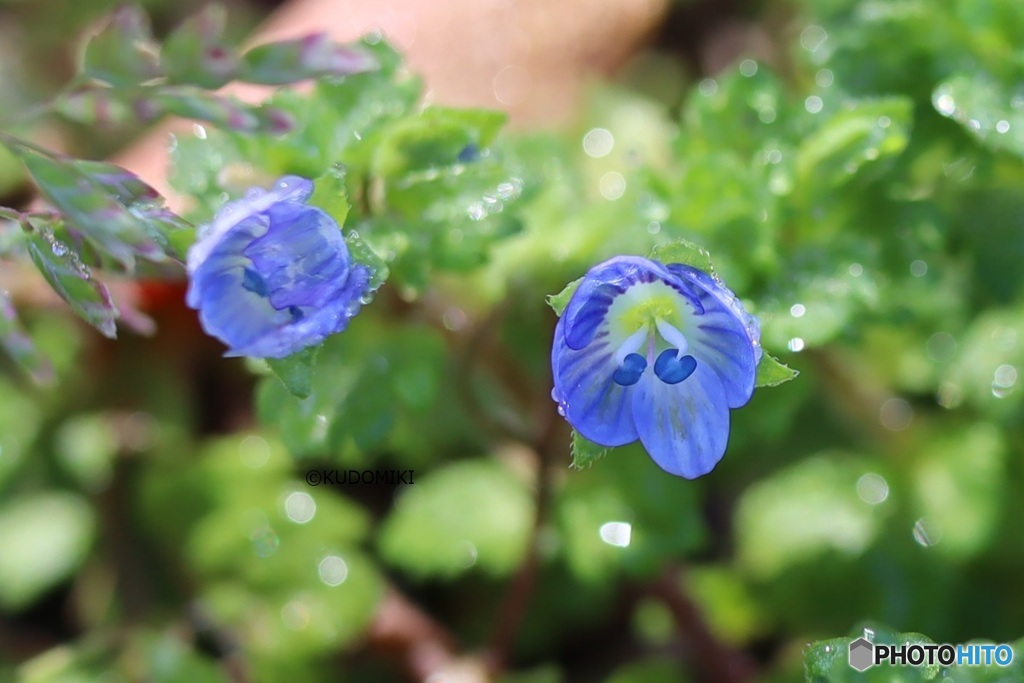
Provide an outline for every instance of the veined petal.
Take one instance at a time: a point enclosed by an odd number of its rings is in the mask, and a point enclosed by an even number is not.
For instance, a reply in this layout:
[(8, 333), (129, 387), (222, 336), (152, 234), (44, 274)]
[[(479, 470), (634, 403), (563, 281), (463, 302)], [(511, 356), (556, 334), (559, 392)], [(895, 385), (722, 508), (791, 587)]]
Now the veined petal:
[(234, 269), (208, 275), (203, 284), (203, 300), (208, 304), (199, 309), (200, 322), (207, 333), (219, 339), (230, 347), (234, 348), (250, 344), (290, 321), (292, 316), (286, 311), (277, 311), (267, 299), (242, 288), (243, 270)]
[(564, 335), (565, 317), (557, 323), (552, 351), (552, 366), (554, 378), (554, 396), (568, 422), (584, 437), (602, 445), (611, 447), (631, 443), (638, 438), (631, 409), (631, 396), (636, 386), (623, 386), (613, 381), (613, 377), (618, 368), (614, 356), (614, 351), (606, 337), (597, 337), (584, 349), (573, 349), (567, 343)]
[(636, 431), (643, 446), (655, 462), (664, 470), (675, 475), (693, 479), (710, 472), (724, 455), (728, 440), (730, 416), (725, 392), (715, 372), (706, 365), (698, 364), (696, 370), (684, 381), (671, 385), (660, 381), (652, 375), (645, 376), (633, 389), (631, 408)]
[(337, 291), (327, 304), (321, 307), (292, 307), (288, 319), (245, 346), (230, 349), (225, 356), (249, 356), (267, 358), (283, 358), (322, 341), (331, 335), (344, 330), (352, 317), (357, 314), (362, 304), (361, 298), (365, 293), (371, 272), (364, 266), (358, 265), (353, 267), (343, 287)]
[(685, 331), (690, 344), (689, 351), (699, 363), (712, 369), (720, 381), (730, 408), (738, 408), (748, 403), (754, 389), (757, 365), (761, 355), (759, 326), (756, 319), (746, 312), (730, 290), (704, 272), (686, 265), (672, 264), (666, 267), (684, 284), (688, 285), (703, 307), (703, 312), (691, 319), (694, 327)]
[(190, 273), (194, 271), (205, 261), (220, 242), (236, 225), (252, 216), (262, 213), (272, 206), (280, 202), (301, 203), (310, 197), (313, 191), (313, 181), (297, 176), (284, 176), (278, 180), (270, 190), (254, 188), (245, 197), (226, 204), (218, 210), (212, 222), (201, 229), (196, 242), (190, 249), (187, 256), (187, 266)]
[[(608, 314), (617, 298), (628, 293), (638, 285), (662, 283), (669, 288), (664, 290), (689, 301), (691, 306), (700, 307), (699, 303), (688, 287), (682, 286), (678, 278), (661, 264), (644, 258), (632, 256), (619, 256), (608, 260), (594, 267), (588, 272), (572, 297), (562, 317), (565, 322), (565, 337), (567, 345), (574, 349), (584, 349), (594, 338), (600, 329), (606, 329)], [(642, 305), (645, 295), (637, 294), (635, 303)], [(612, 343), (622, 343), (626, 337), (612, 339)], [(626, 331), (626, 336), (636, 330)]]
[(348, 251), (337, 223), (318, 208), (287, 203), (273, 206), (264, 213), (270, 220), (270, 230), (263, 236), (247, 245), (243, 251), (266, 282), (271, 303), (279, 310), (294, 306), (318, 306), (327, 304), (329, 298), (345, 281), (349, 273)]

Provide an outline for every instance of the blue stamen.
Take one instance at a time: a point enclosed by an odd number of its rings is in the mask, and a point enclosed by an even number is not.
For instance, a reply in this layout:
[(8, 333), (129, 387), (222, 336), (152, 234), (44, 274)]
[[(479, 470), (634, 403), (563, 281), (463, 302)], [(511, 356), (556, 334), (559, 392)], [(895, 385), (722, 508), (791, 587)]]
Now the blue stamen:
[(251, 268), (245, 268), (243, 275), (242, 287), (246, 290), (254, 293), (261, 297), (267, 297), (268, 293), (268, 289), (265, 280), (258, 272)]
[(667, 384), (674, 385), (683, 381), (693, 374), (697, 366), (694, 356), (688, 355), (677, 358), (677, 350), (670, 348), (662, 352), (657, 359), (654, 366), (654, 372), (657, 377)]
[(647, 366), (647, 360), (642, 356), (636, 353), (631, 353), (626, 356), (622, 364), (615, 372), (612, 377), (613, 381), (622, 386), (630, 386), (636, 384), (640, 379)]

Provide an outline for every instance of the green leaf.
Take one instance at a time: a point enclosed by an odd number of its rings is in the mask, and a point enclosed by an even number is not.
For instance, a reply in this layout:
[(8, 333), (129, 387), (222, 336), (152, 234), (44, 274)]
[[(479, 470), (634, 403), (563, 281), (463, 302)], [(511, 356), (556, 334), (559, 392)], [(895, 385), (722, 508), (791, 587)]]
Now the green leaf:
[(298, 39), (265, 44), (251, 49), (242, 56), (244, 68), (238, 79), (248, 82), (266, 85), (284, 85), (311, 78), (330, 76), (339, 77), (372, 70), (377, 67), (377, 62), (368, 52), (356, 45), (346, 45), (333, 42), (328, 33), (317, 33)]
[(777, 386), (793, 379), (799, 375), (799, 371), (790, 368), (782, 363), (766, 352), (763, 352), (757, 368), (755, 387), (772, 387)]
[(650, 259), (666, 264), (682, 264), (692, 266), (709, 274), (713, 274), (714, 270), (710, 253), (702, 247), (686, 240), (680, 239), (673, 242), (657, 246), (651, 251)]
[(533, 503), (526, 487), (510, 470), (494, 460), (478, 459), (451, 464), (433, 472), (414, 475), (414, 485), (404, 487), (393, 512), (385, 519), (378, 538), (380, 551), (386, 561), (414, 576), (452, 578), (474, 567), (496, 576), (506, 576), (519, 565), (525, 552), (533, 520)]
[(53, 368), (48, 358), (37, 350), (31, 339), (19, 323), (16, 313), (8, 295), (0, 290), (0, 347), (39, 384), (50, 384), (53, 380)]
[(889, 97), (849, 102), (838, 112), (825, 121), (819, 129), (804, 138), (796, 153), (796, 182), (799, 187), (810, 188), (821, 185), (838, 186), (850, 179), (863, 167), (894, 157), (902, 152), (908, 144), (913, 113), (913, 102), (907, 97)]
[(316, 359), (320, 346), (314, 346), (303, 350), (281, 359), (266, 359), (268, 365), (272, 371), (281, 381), (291, 394), (301, 399), (309, 396), (312, 391), (312, 380), (315, 369)]
[(294, 124), (290, 116), (273, 107), (246, 104), (232, 97), (208, 93), (190, 86), (176, 86), (157, 89), (139, 105), (147, 108), (147, 118), (152, 118), (165, 114), (170, 114), (188, 119), (206, 122), (218, 127), (234, 131), (250, 133), (261, 132), (280, 134), (290, 131)]
[(1004, 150), (1020, 156), (1024, 156), (1024, 103), (1024, 88), (1016, 81), (1004, 84), (998, 81), (989, 74), (975, 70), (969, 73), (959, 73), (937, 85), (932, 97), (933, 106), (940, 114), (956, 121), (971, 135), (984, 145), (994, 150)]
[(341, 166), (334, 166), (323, 175), (314, 181), (314, 190), (308, 204), (321, 208), (337, 222), (339, 226), (343, 226), (351, 208), (347, 195), (345, 169)]
[(0, 546), (5, 550), (0, 555), (0, 605), (7, 610), (22, 609), (74, 572), (85, 558), (94, 535), (94, 522), (92, 509), (85, 500), (78, 496), (65, 493), (44, 493), (7, 502), (0, 510)]
[(118, 86), (132, 86), (159, 76), (158, 63), (147, 17), (140, 7), (125, 5), (116, 10), (102, 30), (87, 43), (84, 54), (83, 72), (88, 76)]
[(101, 182), (78, 170), (73, 163), (47, 157), (31, 152), (23, 152), (22, 158), (42, 194), (55, 207), (60, 210), (66, 222), (83, 231), (98, 247), (121, 263), (129, 270), (134, 270), (136, 255), (158, 262), (165, 257), (160, 241), (163, 235), (148, 232), (145, 225), (108, 193)]
[(573, 295), (583, 280), (582, 277), (569, 283), (559, 294), (547, 296), (547, 302), (560, 318), (568, 305)]
[(60, 93), (54, 100), (54, 109), (64, 117), (82, 124), (104, 127), (111, 127), (134, 119), (136, 115), (125, 93), (114, 88), (89, 86), (84, 88), (78, 88)]
[(574, 467), (581, 469), (592, 464), (597, 460), (607, 455), (610, 449), (593, 442), (580, 435), (577, 431), (573, 430), (571, 445), (572, 463)]
[(837, 553), (846, 558), (853, 558), (864, 552), (884, 528), (884, 515), (889, 509), (874, 510), (858, 496), (857, 483), (867, 466), (843, 453), (826, 453), (799, 462), (746, 489), (736, 512), (737, 550), (741, 565), (758, 578), (771, 579), (800, 564), (812, 566), (830, 553)]
[(160, 53), (160, 62), (162, 69), (171, 83), (195, 85), (205, 89), (217, 89), (234, 79), (240, 71), (241, 63), (234, 51), (224, 40), (224, 31), (227, 17), (224, 5), (210, 4), (188, 19), (173, 31), (163, 43)]
[(109, 338), (116, 338), (116, 320), (119, 314), (112, 301), (107, 288), (93, 277), (88, 267), (83, 264), (78, 254), (68, 245), (56, 239), (51, 231), (44, 227), (35, 230), (26, 236), (26, 244), (30, 257), (49, 284), (72, 308), (75, 312)]

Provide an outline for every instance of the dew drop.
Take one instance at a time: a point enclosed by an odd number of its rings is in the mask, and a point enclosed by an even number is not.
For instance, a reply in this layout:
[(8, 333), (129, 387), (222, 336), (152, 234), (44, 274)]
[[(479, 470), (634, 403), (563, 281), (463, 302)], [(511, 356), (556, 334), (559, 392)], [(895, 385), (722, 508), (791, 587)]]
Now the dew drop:
[(997, 132), (1001, 134), (1004, 134), (1008, 132), (1010, 128), (1009, 122), (1005, 120), (1001, 120), (997, 122), (995, 127)]
[(948, 92), (940, 94), (936, 98), (934, 104), (939, 113), (947, 117), (953, 115), (956, 109), (953, 97)]
[(920, 545), (927, 548), (936, 544), (941, 540), (942, 532), (938, 525), (933, 521), (927, 518), (920, 518), (915, 522), (912, 533), (915, 541)]
[(757, 62), (751, 59), (745, 59), (740, 64), (739, 69), (741, 74), (746, 77), (752, 77), (757, 74), (758, 68)]
[(814, 52), (822, 46), (826, 42), (828, 35), (825, 29), (820, 26), (814, 25), (809, 25), (801, 32), (800, 39), (800, 43), (803, 48), (810, 52)]
[(820, 97), (812, 95), (805, 99), (805, 108), (808, 112), (813, 114), (821, 111), (823, 107), (823, 102)]
[(868, 473), (861, 476), (858, 480), (856, 485), (857, 493), (861, 500), (868, 504), (875, 505), (879, 504), (885, 501), (889, 494), (889, 487), (887, 482), (884, 477), (874, 473)]
[(792, 352), (797, 353), (802, 351), (805, 347), (805, 343), (803, 339), (799, 337), (795, 337), (788, 340), (787, 348)]
[(790, 311), (790, 315), (796, 318), (800, 318), (806, 313), (806, 309), (804, 305), (798, 303), (791, 305)]

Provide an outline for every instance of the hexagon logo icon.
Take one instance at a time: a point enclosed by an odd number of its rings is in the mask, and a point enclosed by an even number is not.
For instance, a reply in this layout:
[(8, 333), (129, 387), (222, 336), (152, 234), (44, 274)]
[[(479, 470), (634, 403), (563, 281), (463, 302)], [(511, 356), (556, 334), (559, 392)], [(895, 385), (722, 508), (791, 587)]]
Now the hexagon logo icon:
[(849, 665), (857, 671), (862, 672), (873, 666), (873, 644), (864, 637), (860, 637), (849, 644)]

